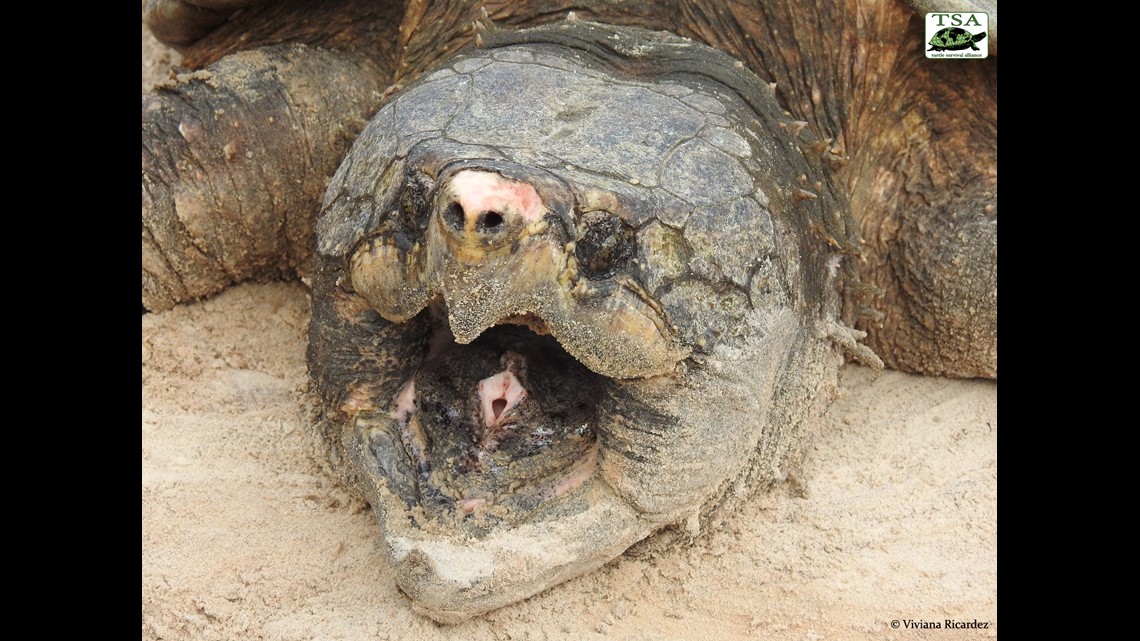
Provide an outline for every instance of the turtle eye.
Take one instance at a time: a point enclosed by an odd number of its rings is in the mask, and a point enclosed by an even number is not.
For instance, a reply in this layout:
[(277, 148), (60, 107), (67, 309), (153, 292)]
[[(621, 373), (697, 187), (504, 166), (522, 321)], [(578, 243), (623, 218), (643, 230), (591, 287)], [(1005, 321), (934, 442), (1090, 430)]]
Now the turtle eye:
[(429, 215), (429, 195), (434, 186), (434, 182), (431, 177), (421, 171), (409, 171), (406, 177), (399, 196), (400, 214), (401, 222), (406, 230), (420, 236), (426, 228)]
[(429, 216), (429, 195), (434, 186), (434, 182), (431, 177), (420, 171), (409, 170), (400, 186), (396, 201), (396, 206), (374, 231), (375, 235), (388, 237), (401, 252), (408, 252), (425, 233)]
[(575, 244), (575, 254), (580, 270), (591, 280), (598, 280), (610, 277), (628, 262), (634, 252), (634, 230), (618, 217), (611, 213), (603, 211), (594, 211), (584, 214), (579, 225), (580, 232)]

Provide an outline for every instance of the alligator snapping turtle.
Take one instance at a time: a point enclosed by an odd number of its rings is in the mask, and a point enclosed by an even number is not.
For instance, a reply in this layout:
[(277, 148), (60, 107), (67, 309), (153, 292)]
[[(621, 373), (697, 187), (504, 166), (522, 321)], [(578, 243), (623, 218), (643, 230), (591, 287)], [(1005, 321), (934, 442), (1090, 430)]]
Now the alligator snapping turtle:
[(843, 355), (923, 373), (996, 377), (996, 73), (993, 60), (930, 65), (922, 56), (921, 23), (906, 6), (887, 0), (834, 0), (808, 5), (778, 2), (436, 2), (147, 0), (144, 13), (159, 38), (183, 47), (187, 67), (143, 100), (143, 305), (157, 311), (244, 279), (304, 275), (312, 291), (309, 361), (316, 427), (341, 473), (374, 505), (401, 588), (418, 610), (442, 622), (457, 621), (520, 599), (603, 564), (652, 533), (675, 527), (696, 532), (702, 520), (757, 487), (781, 482), (802, 452), (811, 423), (830, 398)]

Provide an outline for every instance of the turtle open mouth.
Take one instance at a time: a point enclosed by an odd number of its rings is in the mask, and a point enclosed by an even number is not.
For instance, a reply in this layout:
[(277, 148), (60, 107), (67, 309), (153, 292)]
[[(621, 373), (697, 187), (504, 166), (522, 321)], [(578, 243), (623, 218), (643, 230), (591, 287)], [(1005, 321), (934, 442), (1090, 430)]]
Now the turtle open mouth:
[(358, 419), (358, 427), (391, 490), (410, 507), (419, 506), (427, 520), (455, 524), (471, 535), (480, 536), (498, 527), (542, 518), (543, 507), (581, 486), (595, 471), (599, 446), (597, 426), (608, 379), (583, 367), (546, 332), (542, 319), (529, 315), (510, 318), (484, 332), (469, 345), (456, 344), (443, 318), (446, 310), (438, 303), (423, 312), (432, 316), (436, 328), (417, 371), (400, 388), (389, 407)]

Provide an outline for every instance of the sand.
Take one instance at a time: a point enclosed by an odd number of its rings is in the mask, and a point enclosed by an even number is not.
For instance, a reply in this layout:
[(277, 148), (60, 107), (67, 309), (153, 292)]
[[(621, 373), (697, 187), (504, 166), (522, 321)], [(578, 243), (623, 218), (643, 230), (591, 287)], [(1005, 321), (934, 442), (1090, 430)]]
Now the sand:
[[(722, 639), (975, 639), (996, 637), (997, 384), (929, 378), (848, 366), (842, 376), (842, 397), (826, 416), (796, 485), (757, 495), (739, 511), (707, 527), (696, 539), (636, 556), (622, 556), (600, 569), (520, 603), (455, 626), (441, 626), (414, 613), (395, 586), (368, 506), (344, 490), (314, 457), (303, 411), (308, 294), (299, 283), (241, 285), (205, 301), (142, 317), (142, 639), (419, 639), (618, 639), (625, 640)], [(144, 89), (148, 70), (161, 72), (178, 58), (144, 40)], [(988, 627), (946, 629), (947, 620)]]

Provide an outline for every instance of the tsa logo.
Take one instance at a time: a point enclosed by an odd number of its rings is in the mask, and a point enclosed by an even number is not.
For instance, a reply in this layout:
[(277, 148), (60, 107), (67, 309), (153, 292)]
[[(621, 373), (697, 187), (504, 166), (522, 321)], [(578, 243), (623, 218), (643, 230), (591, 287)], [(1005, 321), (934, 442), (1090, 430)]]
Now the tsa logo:
[(988, 13), (926, 13), (926, 43), (924, 47), (927, 58), (971, 58), (978, 59), (988, 57), (988, 47), (986, 41), (988, 26)]

